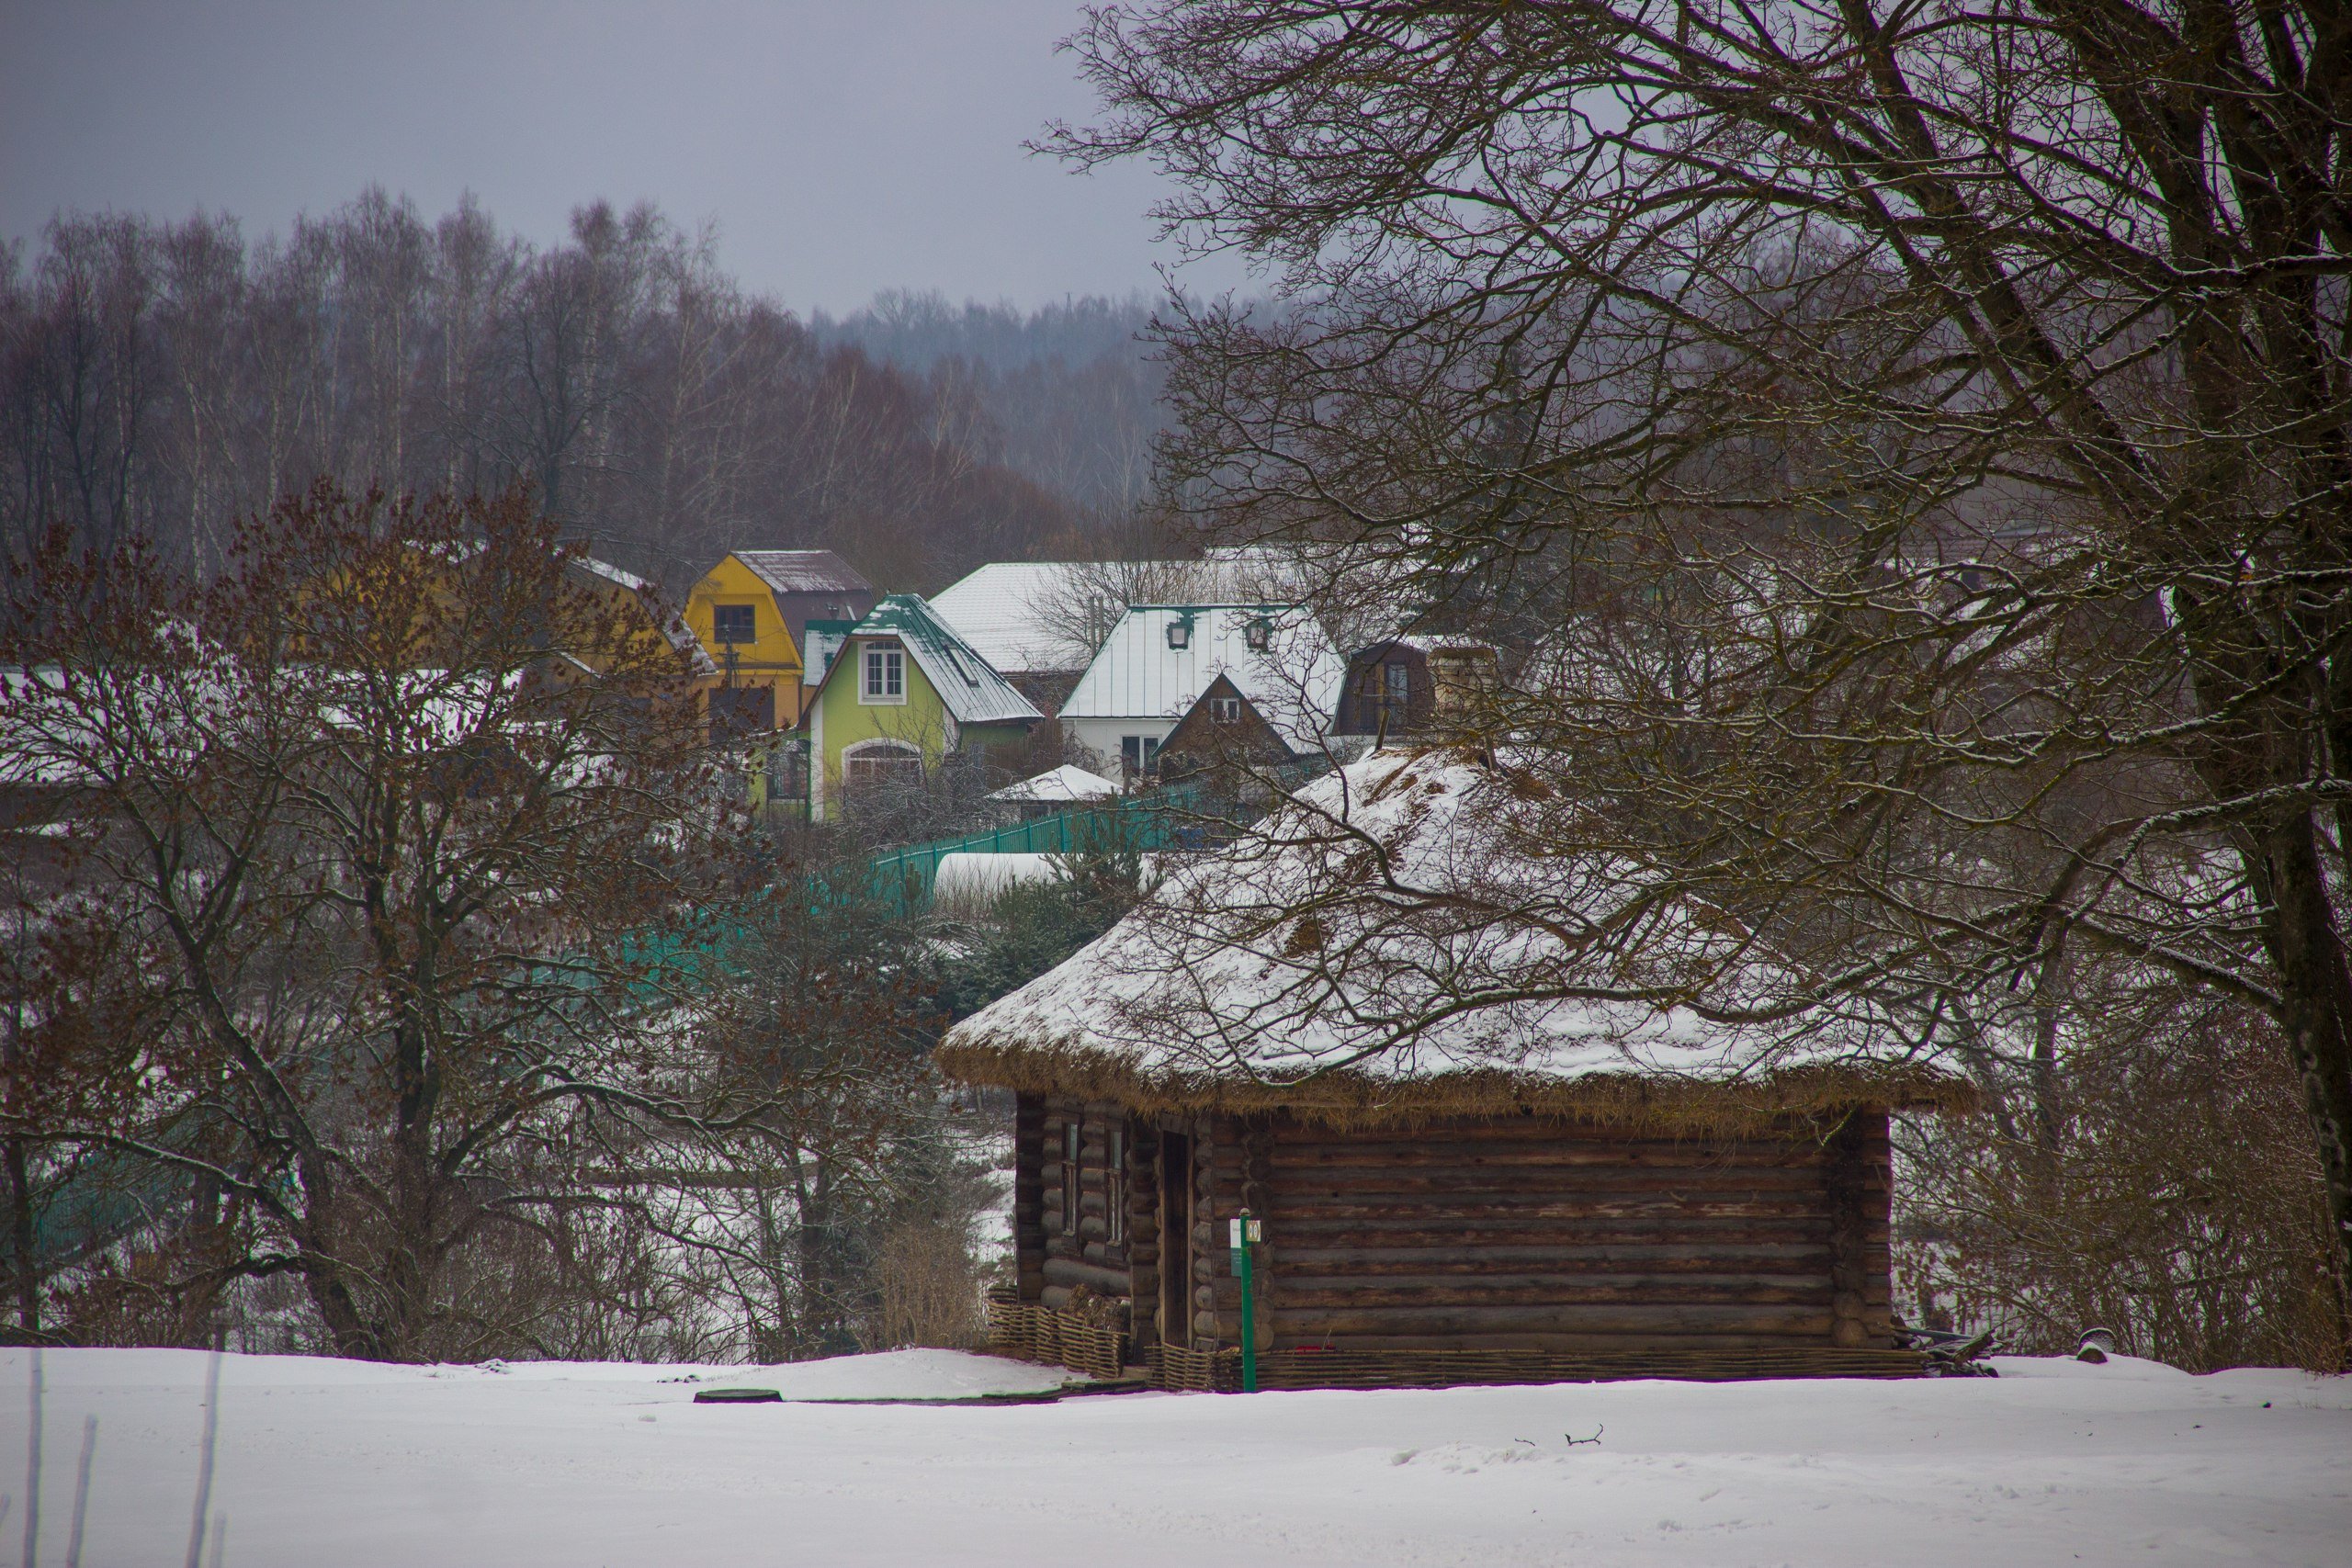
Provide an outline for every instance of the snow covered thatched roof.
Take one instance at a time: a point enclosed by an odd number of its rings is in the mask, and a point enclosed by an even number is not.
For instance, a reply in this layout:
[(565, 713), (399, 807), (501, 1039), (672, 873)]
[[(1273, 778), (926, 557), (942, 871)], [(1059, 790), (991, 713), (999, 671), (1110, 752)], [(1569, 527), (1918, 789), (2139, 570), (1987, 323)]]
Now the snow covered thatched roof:
[(1527, 773), (1464, 753), (1385, 750), (1317, 780), (1233, 851), (1175, 869), (1136, 911), (1064, 964), (956, 1026), (936, 1055), (943, 1070), (964, 1080), (1110, 1100), (1146, 1109), (1283, 1110), (1333, 1120), (1384, 1121), (1487, 1112), (1625, 1116), (1683, 1124), (1875, 1105), (1956, 1104), (1967, 1098), (1963, 1083), (1909, 1053), (1861, 1010), (1811, 1007), (1805, 976), (1763, 947), (1738, 921), (1619, 853), (1580, 850), (1562, 833), (1565, 807)]

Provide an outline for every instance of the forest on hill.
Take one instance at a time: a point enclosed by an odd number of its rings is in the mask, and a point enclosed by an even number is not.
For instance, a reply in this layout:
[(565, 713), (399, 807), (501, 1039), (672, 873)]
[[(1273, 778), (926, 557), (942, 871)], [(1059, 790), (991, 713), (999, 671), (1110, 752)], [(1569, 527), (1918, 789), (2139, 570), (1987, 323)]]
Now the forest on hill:
[(715, 232), (686, 229), (650, 207), (582, 206), (562, 244), (533, 246), (469, 198), (437, 219), (372, 186), (345, 206), (256, 239), (232, 216), (60, 215), (36, 243), (0, 250), (0, 532), (17, 545), (61, 520), (95, 547), (139, 536), (206, 573), (217, 568), (232, 524), (324, 474), (353, 490), (494, 491), (519, 479), (532, 482), (552, 516), (600, 555), (682, 591), (718, 555), (733, 547), (832, 547), (886, 587), (934, 591), (982, 561), (1093, 551), (1095, 530), (1130, 510), (1148, 477), (1159, 378), (1142, 342), (1149, 302), (1084, 298), (1029, 313), (892, 290), (842, 320), (804, 320), (743, 288), (718, 265)]

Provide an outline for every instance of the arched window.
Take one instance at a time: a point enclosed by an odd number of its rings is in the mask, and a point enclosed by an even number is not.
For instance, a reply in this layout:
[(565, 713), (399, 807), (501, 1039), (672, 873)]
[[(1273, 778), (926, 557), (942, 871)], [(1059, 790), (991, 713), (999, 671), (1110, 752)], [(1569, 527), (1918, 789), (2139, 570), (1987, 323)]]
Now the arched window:
[(924, 762), (920, 748), (896, 739), (871, 739), (846, 748), (842, 760), (843, 786), (852, 791), (877, 785), (911, 785), (921, 784)]

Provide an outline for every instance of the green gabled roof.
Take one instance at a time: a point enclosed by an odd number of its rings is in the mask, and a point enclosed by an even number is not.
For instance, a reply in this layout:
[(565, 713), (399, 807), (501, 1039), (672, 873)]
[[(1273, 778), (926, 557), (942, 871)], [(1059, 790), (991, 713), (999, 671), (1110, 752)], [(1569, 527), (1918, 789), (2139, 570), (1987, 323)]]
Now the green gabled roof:
[[(1046, 716), (982, 657), (941, 621), (920, 594), (903, 593), (886, 596), (848, 635), (851, 639), (877, 636), (894, 636), (906, 649), (954, 718), (960, 726), (1037, 721)], [(828, 668), (819, 695), (847, 660), (836, 657)]]

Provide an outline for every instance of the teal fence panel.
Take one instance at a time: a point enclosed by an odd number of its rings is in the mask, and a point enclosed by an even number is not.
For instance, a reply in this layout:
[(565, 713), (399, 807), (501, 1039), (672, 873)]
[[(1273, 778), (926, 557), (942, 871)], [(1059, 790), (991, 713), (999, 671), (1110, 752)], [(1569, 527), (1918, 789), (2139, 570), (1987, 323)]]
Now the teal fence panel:
[(1172, 789), (1099, 806), (1075, 807), (993, 829), (907, 846), (878, 854), (870, 864), (876, 893), (909, 913), (928, 904), (941, 861), (950, 853), (1021, 853), (1069, 855), (1088, 852), (1140, 852), (1166, 849), (1178, 840), (1178, 818), (1190, 802), (1190, 793)]

